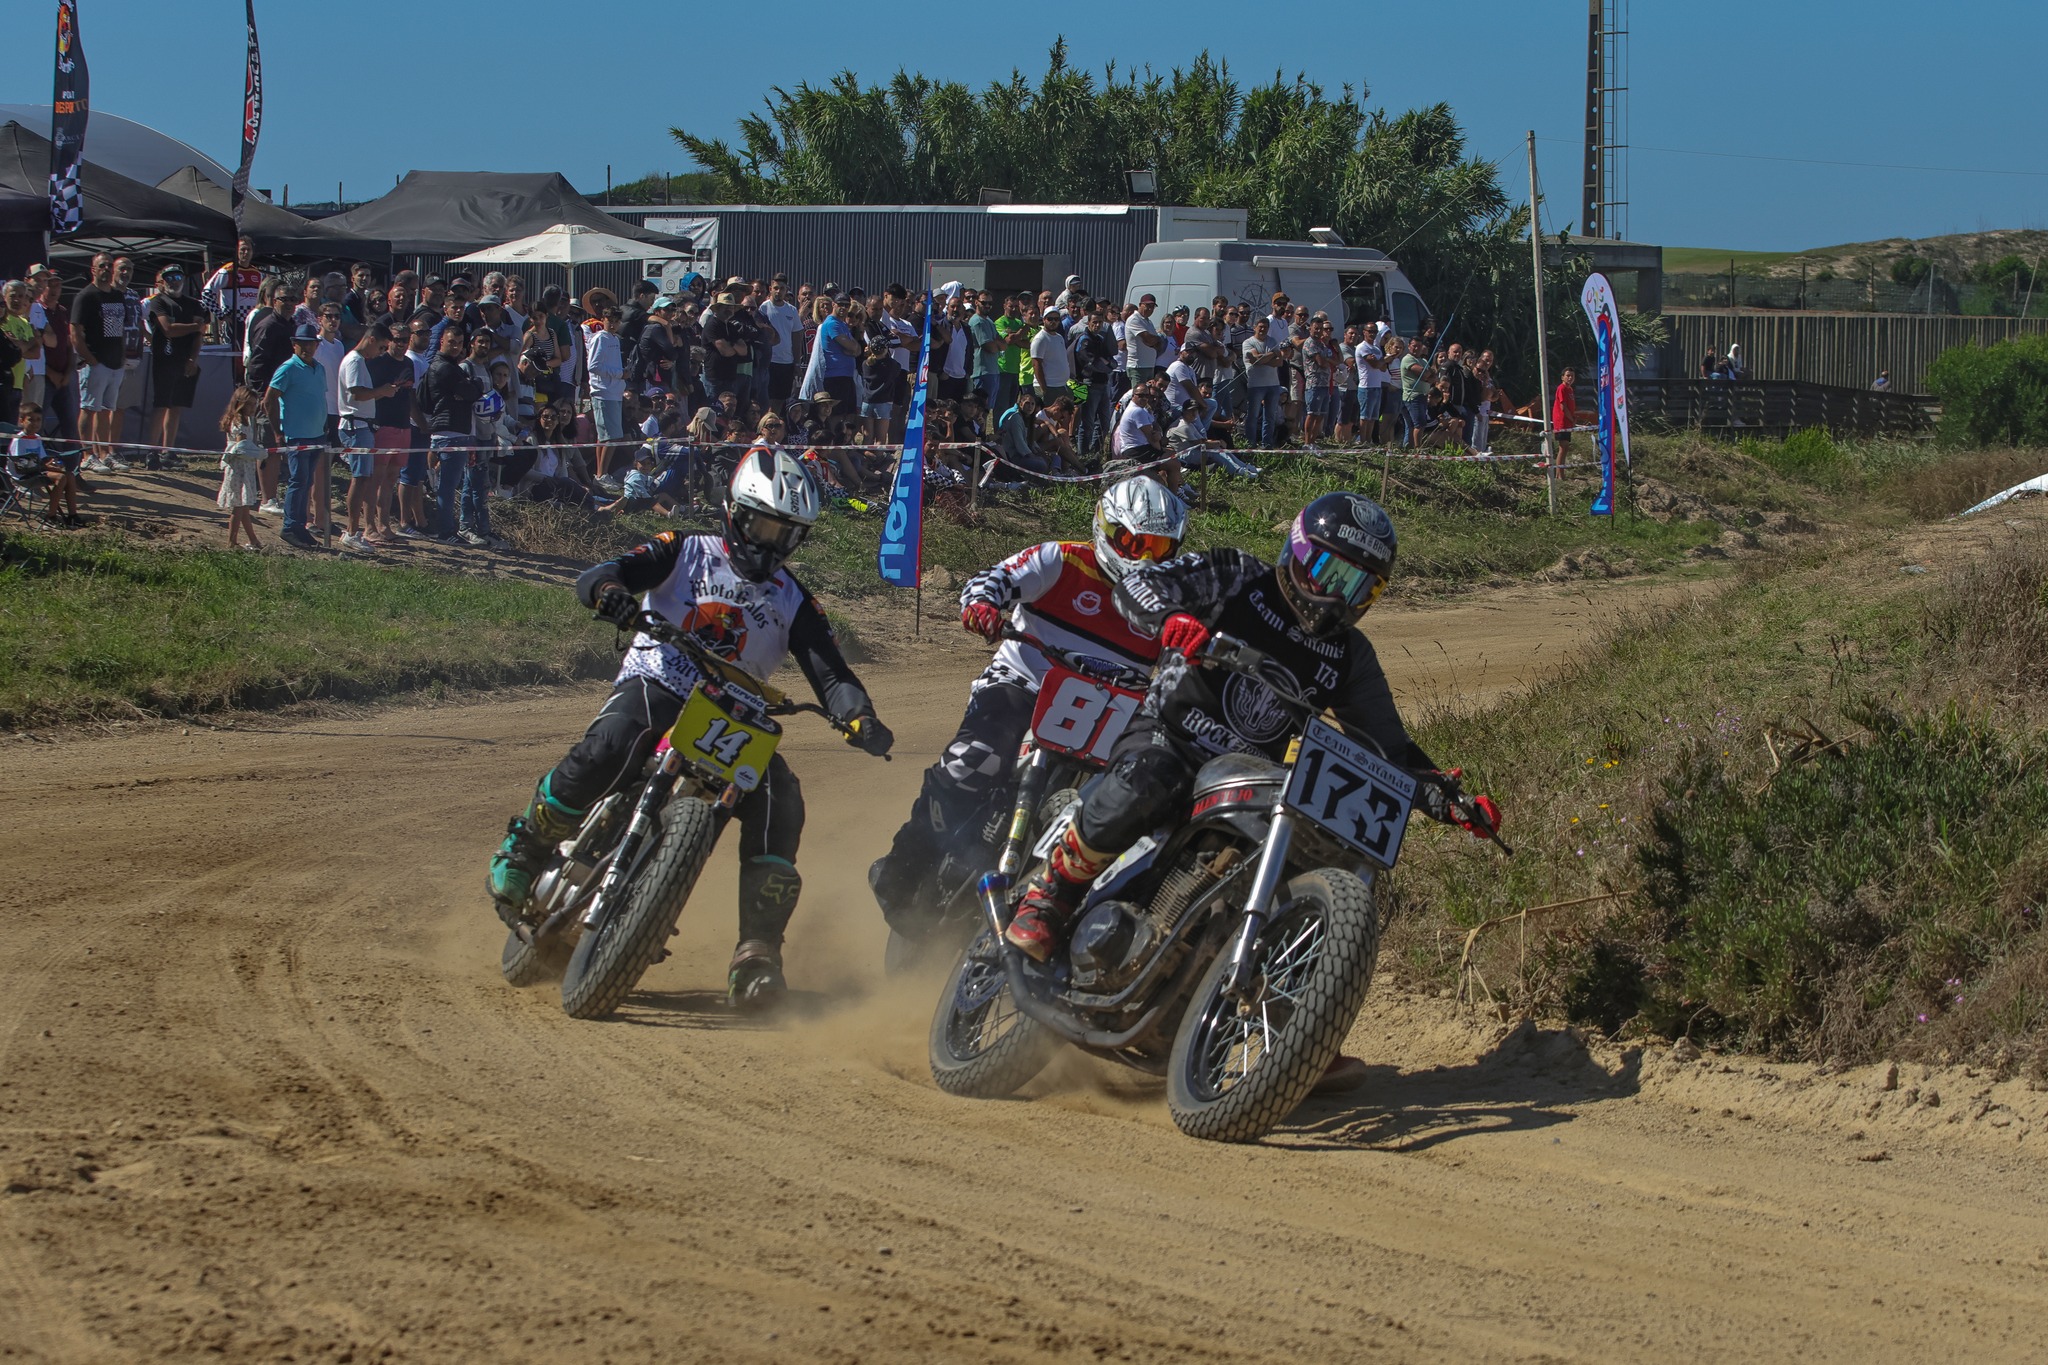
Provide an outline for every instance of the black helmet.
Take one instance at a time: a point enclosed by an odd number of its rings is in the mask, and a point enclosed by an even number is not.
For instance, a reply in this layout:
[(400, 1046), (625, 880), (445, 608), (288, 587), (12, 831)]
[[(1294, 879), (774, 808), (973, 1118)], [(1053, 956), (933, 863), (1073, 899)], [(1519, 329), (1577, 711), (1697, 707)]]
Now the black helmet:
[(1396, 556), (1396, 535), (1389, 516), (1377, 503), (1361, 494), (1335, 491), (1315, 499), (1299, 515), (1288, 533), (1277, 574), (1283, 595), (1310, 635), (1329, 636), (1351, 627), (1377, 599), (1390, 579)]

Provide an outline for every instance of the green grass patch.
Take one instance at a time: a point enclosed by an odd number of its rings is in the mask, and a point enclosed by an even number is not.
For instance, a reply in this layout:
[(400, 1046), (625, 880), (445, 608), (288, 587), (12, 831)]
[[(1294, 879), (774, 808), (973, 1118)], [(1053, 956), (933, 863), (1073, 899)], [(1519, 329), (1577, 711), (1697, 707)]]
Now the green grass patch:
[[(1813, 1059), (1961, 1055), (2042, 1068), (2048, 1003), (2048, 943), (2037, 932), (2048, 903), (2048, 771), (2042, 768), (2041, 683), (2048, 680), (2048, 552), (2017, 536), (1987, 562), (1941, 576), (1907, 574), (1881, 546), (1837, 546), (1749, 572), (1724, 594), (1653, 619), (1620, 622), (1608, 644), (1549, 683), (1481, 716), (1432, 718), (1420, 736), (1440, 761), (1464, 763), (1503, 803), (1520, 856), (1504, 862), (1458, 836), (1418, 839), (1397, 883), (1404, 905), (1389, 957), (1428, 985), (1449, 984), (1464, 932), (1491, 920), (1473, 960), (1486, 989), (1528, 1009), (1553, 1010), (1612, 1031), (1684, 1034)], [(1552, 907), (1525, 921), (1499, 918), (1530, 907)]]
[(231, 706), (263, 706), (313, 698), (357, 698), (434, 685), (478, 686), (551, 681), (610, 672), (614, 656), (569, 593), (559, 586), (360, 564), (334, 558), (165, 549), (110, 536), (33, 535), (10, 538), (0, 561), (0, 651), (10, 662), (0, 680), (0, 726), (15, 727), (144, 711), (172, 716)]

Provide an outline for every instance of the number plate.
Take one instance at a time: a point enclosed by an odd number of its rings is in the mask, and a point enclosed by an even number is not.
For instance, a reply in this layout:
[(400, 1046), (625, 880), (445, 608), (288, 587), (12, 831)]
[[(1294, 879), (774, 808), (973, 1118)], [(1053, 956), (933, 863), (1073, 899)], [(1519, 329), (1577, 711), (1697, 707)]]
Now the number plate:
[(1142, 700), (1144, 694), (1095, 681), (1056, 665), (1051, 665), (1039, 690), (1032, 726), (1033, 736), (1042, 747), (1100, 764), (1107, 762), (1109, 754)]
[(1285, 802), (1382, 867), (1391, 869), (1398, 856), (1416, 791), (1415, 778), (1318, 719), (1307, 724), (1285, 793)]
[(778, 743), (780, 731), (772, 720), (742, 720), (726, 702), (706, 692), (701, 684), (694, 689), (668, 736), (670, 746), (693, 764), (749, 792), (759, 785)]

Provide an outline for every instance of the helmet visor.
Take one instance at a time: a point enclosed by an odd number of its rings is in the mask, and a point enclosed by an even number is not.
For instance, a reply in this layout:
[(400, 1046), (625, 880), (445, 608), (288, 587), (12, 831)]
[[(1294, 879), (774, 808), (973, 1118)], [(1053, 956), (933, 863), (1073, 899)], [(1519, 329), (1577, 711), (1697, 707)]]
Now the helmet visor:
[(794, 552), (802, 543), (810, 528), (804, 524), (753, 509), (744, 507), (736, 509), (733, 519), (734, 527), (751, 543), (784, 556)]
[(1359, 612), (1369, 608), (1385, 589), (1386, 579), (1381, 575), (1311, 544), (1303, 544), (1297, 551), (1295, 565), (1297, 580), (1304, 591)]
[(1180, 543), (1178, 539), (1170, 536), (1137, 532), (1121, 525), (1112, 523), (1106, 528), (1108, 541), (1117, 554), (1129, 560), (1160, 562), (1170, 559), (1177, 553)]

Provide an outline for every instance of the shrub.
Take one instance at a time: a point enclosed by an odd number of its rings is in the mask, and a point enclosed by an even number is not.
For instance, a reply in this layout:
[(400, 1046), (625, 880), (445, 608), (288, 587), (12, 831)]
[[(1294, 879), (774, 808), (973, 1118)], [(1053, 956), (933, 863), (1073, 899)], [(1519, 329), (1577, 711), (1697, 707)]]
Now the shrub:
[(1833, 441), (1822, 428), (1802, 428), (1792, 431), (1781, 443), (1749, 438), (1741, 441), (1740, 449), (1784, 477), (1816, 487), (1838, 491), (1859, 482), (1858, 468), (1847, 452)]
[(1959, 347), (1946, 350), (1929, 369), (1926, 381), (1930, 392), (1944, 404), (1938, 436), (1946, 444), (1968, 446), (2048, 444), (2048, 336), (2034, 335), (1999, 342), (1985, 348)]
[(1913, 288), (1925, 283), (1931, 270), (1930, 262), (1924, 258), (1912, 255), (1906, 255), (1894, 260), (1890, 269), (1890, 275), (1893, 282), (1904, 287)]

